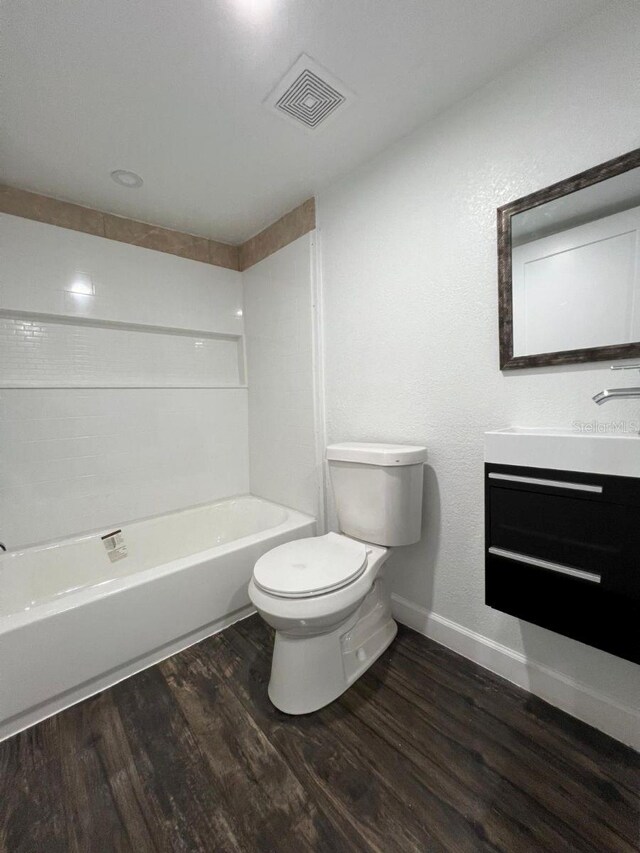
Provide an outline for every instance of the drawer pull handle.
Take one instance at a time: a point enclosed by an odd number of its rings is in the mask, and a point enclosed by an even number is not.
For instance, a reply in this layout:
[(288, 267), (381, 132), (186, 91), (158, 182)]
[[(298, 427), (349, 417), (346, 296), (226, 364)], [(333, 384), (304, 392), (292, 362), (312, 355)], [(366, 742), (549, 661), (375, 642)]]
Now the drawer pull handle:
[(491, 472), (487, 476), (492, 479), (529, 484), (546, 486), (569, 489), (594, 493), (603, 493), (603, 487), (598, 485), (583, 484), (530, 477)]
[(551, 562), (537, 558), (524, 555), (518, 553), (495, 547), (488, 548), (490, 554), (520, 562), (540, 568), (552, 571), (596, 583), (601, 583), (601, 575)]

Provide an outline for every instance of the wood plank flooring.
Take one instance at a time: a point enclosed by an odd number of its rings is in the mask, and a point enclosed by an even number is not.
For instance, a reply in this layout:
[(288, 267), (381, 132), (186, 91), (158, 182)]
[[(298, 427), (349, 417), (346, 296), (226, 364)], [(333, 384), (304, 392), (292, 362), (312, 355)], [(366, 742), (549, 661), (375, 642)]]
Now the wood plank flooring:
[(5, 853), (108, 853), (112, 851), (231, 851), (321, 852), (466, 851), (636, 853), (640, 850), (640, 755), (436, 644), (402, 627), (393, 646), (342, 698), (316, 714), (294, 718), (279, 713), (266, 698), (272, 636), (259, 618), (254, 616), (0, 745), (0, 849)]

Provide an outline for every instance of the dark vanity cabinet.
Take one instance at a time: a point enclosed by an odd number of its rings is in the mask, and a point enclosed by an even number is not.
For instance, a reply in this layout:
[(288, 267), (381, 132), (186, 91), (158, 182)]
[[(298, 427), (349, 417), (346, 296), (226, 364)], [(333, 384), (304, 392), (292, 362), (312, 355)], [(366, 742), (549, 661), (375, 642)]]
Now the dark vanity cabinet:
[(496, 464), (486, 464), (485, 470), (486, 554), (485, 587), (486, 603), (496, 609), (640, 664), (640, 479)]

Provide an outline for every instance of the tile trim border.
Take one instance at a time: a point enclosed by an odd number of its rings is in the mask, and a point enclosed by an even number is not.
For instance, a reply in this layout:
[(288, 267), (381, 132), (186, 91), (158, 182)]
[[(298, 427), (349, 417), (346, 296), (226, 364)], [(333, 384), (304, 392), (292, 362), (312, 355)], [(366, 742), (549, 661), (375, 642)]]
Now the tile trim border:
[(316, 224), (316, 211), (315, 198), (311, 197), (300, 205), (286, 214), (253, 237), (244, 242), (239, 248), (240, 270), (244, 271), (315, 228)]
[(235, 246), (129, 219), (6, 185), (0, 185), (0, 212), (25, 218), (171, 254), (234, 270), (239, 270), (239, 248)]
[(616, 703), (607, 696), (557, 670), (552, 669), (520, 653), (393, 593), (392, 598), (392, 614), (397, 621), (428, 637), (546, 701), (550, 704), (594, 727), (640, 752), (640, 712), (636, 709)]
[(315, 228), (315, 198), (310, 198), (241, 245), (233, 245), (169, 229), (86, 207), (29, 191), (0, 184), (0, 212), (178, 256), (237, 271), (247, 269)]

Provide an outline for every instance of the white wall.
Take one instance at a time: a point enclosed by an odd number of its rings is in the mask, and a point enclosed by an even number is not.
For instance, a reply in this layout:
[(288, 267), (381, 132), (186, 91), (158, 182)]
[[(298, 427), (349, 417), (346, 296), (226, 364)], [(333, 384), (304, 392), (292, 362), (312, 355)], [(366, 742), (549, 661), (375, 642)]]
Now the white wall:
[(612, 382), (606, 365), (500, 373), (498, 365), (496, 207), (638, 146), (640, 142), (640, 6), (630, 1), (612, 5), (508, 75), (476, 93), (319, 197), (319, 228), (321, 237), (328, 440), (380, 440), (425, 444), (429, 450), (423, 543), (393, 555), (388, 567), (396, 594), (430, 613), (489, 639), (558, 672), (625, 710), (639, 706), (639, 667), (485, 607), (483, 584), (483, 431), (507, 425), (570, 427), (575, 420), (639, 420), (640, 402), (611, 403), (606, 410), (597, 410), (590, 396)]
[(86, 531), (248, 491), (248, 414), (243, 362), (242, 279), (237, 272), (12, 216), (0, 215), (1, 267), (0, 292), (0, 539), (12, 547)]
[(311, 233), (303, 236), (243, 273), (249, 394), (250, 473), (252, 493), (313, 515), (319, 513), (321, 480), (316, 443), (316, 410), (314, 380), (314, 299), (315, 235)]

